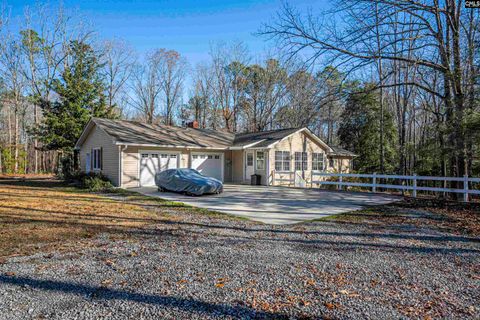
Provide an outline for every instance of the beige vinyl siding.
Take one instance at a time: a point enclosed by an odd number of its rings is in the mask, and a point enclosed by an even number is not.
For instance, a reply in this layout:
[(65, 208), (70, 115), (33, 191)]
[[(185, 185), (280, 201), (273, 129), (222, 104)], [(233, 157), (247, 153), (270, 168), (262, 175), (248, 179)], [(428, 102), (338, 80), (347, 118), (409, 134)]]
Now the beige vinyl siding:
[(242, 183), (244, 178), (243, 176), (244, 174), (244, 159), (245, 157), (244, 150), (233, 150), (232, 152), (231, 150), (232, 156), (232, 182), (235, 183)]
[(342, 157), (338, 156), (336, 157), (332, 157), (334, 161), (334, 166), (330, 168), (330, 161), (328, 160), (327, 164), (328, 168), (328, 172), (348, 173), (350, 172), (351, 164), (351, 159), (347, 157)]
[(233, 168), (232, 151), (225, 151), (224, 154), (224, 182), (232, 182), (233, 177)]
[(139, 185), (140, 152), (157, 151), (162, 151), (172, 153), (180, 154), (179, 168), (190, 168), (190, 158), (191, 152), (198, 153), (198, 152), (213, 153), (220, 153), (224, 154), (225, 163), (224, 174), (224, 181), (228, 183), (227, 168), (227, 160), (230, 156), (229, 151), (217, 150), (174, 148), (148, 147), (136, 146), (128, 146), (122, 153), (123, 162), (122, 173), (122, 187), (128, 188), (133, 187), (138, 187)]
[[(85, 140), (80, 149), (80, 167), (82, 171), (86, 171), (86, 159), (87, 153), (91, 154), (93, 148), (102, 148), (102, 173), (110, 179), (115, 186), (119, 185), (118, 177), (119, 167), (119, 151), (118, 146), (115, 145), (113, 139), (101, 129), (96, 126), (94, 126)], [(93, 170), (93, 163), (90, 168)]]
[[(307, 182), (311, 181), (312, 159), (312, 153), (326, 153), (326, 150), (307, 134), (303, 132), (298, 132), (291, 135), (273, 146), (269, 153), (269, 182), (272, 183), (273, 178), (272, 174), (275, 168), (275, 151), (286, 151), (290, 152), (291, 161), (290, 164), (290, 171), (295, 171), (295, 152), (307, 152), (307, 169), (304, 173), (304, 178)], [(277, 172), (275, 178), (288, 179), (293, 178), (291, 173), (278, 174)], [(282, 185), (287, 183), (274, 182), (275, 185)]]

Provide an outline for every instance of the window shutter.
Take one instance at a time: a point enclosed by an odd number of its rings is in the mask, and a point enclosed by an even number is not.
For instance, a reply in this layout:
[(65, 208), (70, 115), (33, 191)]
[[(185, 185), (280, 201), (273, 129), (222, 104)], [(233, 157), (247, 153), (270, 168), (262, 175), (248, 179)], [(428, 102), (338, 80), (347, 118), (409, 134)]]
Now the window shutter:
[(100, 165), (99, 163), (100, 170), (103, 170), (103, 147), (101, 147), (99, 151), (100, 155), (99, 153), (99, 159)]
[(91, 170), (92, 172), (95, 168), (94, 161), (95, 158), (94, 157), (94, 150), (95, 149), (91, 148), (90, 157), (90, 164)]

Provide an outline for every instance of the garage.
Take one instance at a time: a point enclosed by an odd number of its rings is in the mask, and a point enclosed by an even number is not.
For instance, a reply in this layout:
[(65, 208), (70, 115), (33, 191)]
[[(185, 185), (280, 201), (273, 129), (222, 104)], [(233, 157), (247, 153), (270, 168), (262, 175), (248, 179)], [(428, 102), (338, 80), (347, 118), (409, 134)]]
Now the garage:
[(198, 170), (201, 173), (206, 176), (212, 177), (217, 179), (223, 182), (224, 170), (224, 161), (222, 153), (191, 153), (191, 168)]
[(155, 174), (161, 171), (168, 169), (173, 169), (178, 167), (178, 162), (179, 158), (178, 154), (172, 153), (155, 152), (145, 151), (141, 151), (140, 154), (140, 186), (155, 186)]

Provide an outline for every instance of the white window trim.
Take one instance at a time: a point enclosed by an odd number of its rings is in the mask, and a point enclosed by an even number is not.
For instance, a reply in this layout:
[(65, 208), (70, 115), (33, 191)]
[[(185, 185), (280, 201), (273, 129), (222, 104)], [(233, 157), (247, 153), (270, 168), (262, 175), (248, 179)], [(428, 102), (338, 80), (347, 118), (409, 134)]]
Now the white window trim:
[[(253, 151), (249, 152), (246, 152), (245, 159), (246, 157), (246, 166), (249, 166), (254, 167), (255, 159), (255, 155)], [(252, 157), (252, 161), (250, 166), (248, 163), (248, 156), (251, 155)]]
[[(327, 166), (326, 163), (327, 159), (325, 153), (321, 152), (315, 152), (311, 153), (312, 160), (311, 158), (312, 167), (312, 171), (318, 172), (322, 172), (326, 170)], [(322, 169), (313, 169), (314, 159), (314, 155), (316, 154), (321, 154), (323, 159), (323, 164)]]
[[(307, 152), (301, 151), (297, 151), (295, 152), (294, 153), (293, 161), (294, 167), (294, 171), (307, 171), (308, 169), (308, 157), (309, 153)], [(297, 161), (296, 154), (300, 153), (300, 165), (301, 169), (297, 169)], [(304, 154), (306, 155), (306, 159), (304, 161), (303, 157), (303, 153)], [(305, 163), (305, 167), (304, 165)]]
[[(266, 155), (265, 157), (266, 152), (264, 151), (256, 151), (255, 154), (255, 170), (259, 171), (263, 171), (266, 170)], [(258, 154), (261, 153), (263, 154), (263, 168), (259, 168), (258, 163)]]
[[(98, 166), (100, 162), (103, 162), (103, 159), (100, 159), (101, 157), (103, 158), (102, 151), (101, 153), (101, 148), (94, 148), (93, 147), (91, 156), (93, 159), (93, 161), (91, 161), (91, 170), (97, 172), (101, 171), (101, 166)], [(98, 159), (96, 159), (96, 152), (98, 156)], [(98, 161), (99, 160), (101, 161)]]
[[(291, 165), (292, 159), (292, 157), (290, 151), (275, 150), (274, 159), (275, 170), (278, 172), (290, 172), (292, 167)], [(282, 154), (282, 160), (277, 160), (277, 152), (281, 152)], [(276, 167), (277, 162), (281, 163), (281, 170), (277, 170)], [(286, 153), (287, 153), (289, 158), (288, 160), (285, 160), (284, 155)], [(285, 163), (288, 163), (288, 170), (285, 170)]]

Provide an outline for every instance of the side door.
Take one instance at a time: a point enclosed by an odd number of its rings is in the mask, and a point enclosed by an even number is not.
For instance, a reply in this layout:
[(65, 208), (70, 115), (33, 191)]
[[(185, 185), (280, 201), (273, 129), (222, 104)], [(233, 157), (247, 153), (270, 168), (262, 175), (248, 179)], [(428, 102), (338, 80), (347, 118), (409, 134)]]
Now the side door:
[(255, 173), (254, 166), (254, 151), (247, 151), (245, 154), (245, 175), (244, 179), (247, 181), (251, 180), (250, 179), (250, 176), (254, 174)]

